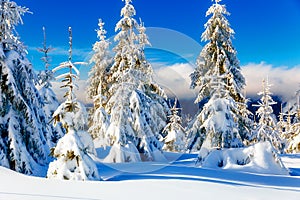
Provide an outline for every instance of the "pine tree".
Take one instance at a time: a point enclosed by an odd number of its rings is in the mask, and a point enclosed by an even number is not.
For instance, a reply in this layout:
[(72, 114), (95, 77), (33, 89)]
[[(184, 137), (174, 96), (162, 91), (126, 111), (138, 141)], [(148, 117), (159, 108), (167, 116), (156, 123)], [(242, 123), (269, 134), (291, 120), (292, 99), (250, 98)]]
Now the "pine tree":
[(205, 160), (206, 156), (214, 149), (233, 148), (242, 147), (243, 145), (238, 130), (238, 126), (234, 119), (234, 114), (237, 109), (237, 105), (234, 100), (230, 96), (226, 86), (227, 86), (223, 81), (223, 76), (217, 75), (220, 73), (216, 73), (216, 74), (212, 79), (212, 83), (213, 83), (211, 92), (212, 98), (205, 104), (203, 109), (198, 116), (198, 120), (202, 123), (200, 130), (202, 130), (205, 135), (205, 137), (198, 156), (198, 160), (200, 163)]
[(54, 124), (61, 122), (66, 131), (66, 135), (59, 140), (55, 148), (52, 148), (51, 154), (57, 159), (50, 163), (47, 174), (48, 178), (64, 179), (69, 180), (99, 180), (99, 177), (97, 168), (91, 156), (97, 155), (96, 153), (91, 136), (85, 131), (87, 120), (87, 114), (84, 105), (77, 101), (73, 91), (77, 87), (74, 81), (79, 78), (79, 72), (75, 65), (84, 64), (81, 62), (72, 62), (72, 33), (71, 28), (69, 28), (70, 40), (69, 45), (70, 43), (69, 57), (68, 61), (62, 63), (52, 71), (55, 71), (63, 69), (68, 69), (68, 72), (57, 77), (57, 79), (63, 78), (64, 85), (60, 87), (68, 89), (65, 94), (66, 100), (56, 110), (53, 115)]
[(108, 138), (106, 134), (109, 124), (110, 117), (106, 112), (105, 108), (107, 101), (110, 97), (108, 80), (110, 79), (110, 69), (113, 61), (110, 55), (109, 50), (109, 41), (106, 40), (106, 32), (104, 28), (104, 24), (100, 18), (98, 25), (99, 25), (99, 30), (97, 30), (98, 37), (100, 40), (95, 43), (93, 47), (94, 53), (90, 61), (94, 65), (89, 74), (90, 78), (89, 77), (88, 98), (93, 99), (94, 105), (90, 112), (90, 125), (89, 132), (93, 138), (97, 140), (97, 143), (100, 143), (100, 146), (108, 146), (109, 142)]
[(179, 115), (179, 110), (181, 110), (181, 108), (177, 108), (177, 104), (178, 100), (176, 98), (174, 104), (171, 110), (171, 115), (168, 116), (169, 120), (169, 122), (164, 129), (163, 132), (166, 136), (164, 138), (165, 144), (163, 148), (164, 150), (168, 151), (179, 152), (183, 152), (185, 151), (186, 143), (185, 144), (186, 138), (186, 134), (184, 129), (181, 124), (182, 122), (181, 118)]
[(286, 150), (284, 150), (288, 153), (299, 153), (300, 151), (300, 122), (295, 122), (291, 127), (291, 129), (288, 140), (287, 145), (288, 143)]
[(259, 107), (256, 113), (258, 115), (259, 119), (257, 129), (257, 134), (256, 138), (258, 142), (263, 141), (269, 141), (274, 147), (278, 152), (282, 152), (283, 148), (283, 145), (278, 132), (276, 124), (277, 124), (276, 119), (274, 116), (272, 106), (273, 105), (277, 104), (277, 102), (276, 102), (272, 99), (270, 89), (270, 85), (267, 78), (267, 80), (263, 80), (263, 90), (257, 94), (262, 96), (261, 97), (260, 101), (257, 106), (256, 104), (255, 106)]
[(109, 48), (110, 43), (106, 38), (106, 31), (104, 28), (104, 21), (103, 23), (101, 19), (99, 19), (99, 24), (98, 22), (99, 30), (97, 30), (97, 35), (100, 40), (101, 41), (97, 41), (93, 46), (93, 49), (94, 53), (90, 61), (93, 65), (93, 66), (90, 73), (89, 74), (89, 79), (88, 96), (89, 98), (95, 100), (93, 99), (99, 95), (101, 95), (97, 99), (95, 103), (95, 108), (101, 107), (105, 107), (107, 99), (105, 97), (109, 96), (108, 92), (109, 90), (108, 80), (110, 79), (110, 74), (109, 74), (113, 59), (110, 55)]
[(281, 104), (281, 111), (279, 114), (279, 120), (276, 125), (277, 127), (278, 134), (282, 141), (283, 146), (282, 147), (282, 148), (286, 148), (291, 138), (292, 133), (292, 114), (290, 110), (288, 109), (287, 113), (285, 113), (284, 114), (283, 109)]
[[(191, 88), (193, 89), (199, 87), (199, 93), (195, 101), (196, 104), (208, 102), (213, 99), (215, 83), (215, 78), (220, 77), (224, 90), (226, 90), (228, 94), (227, 100), (229, 100), (228, 103), (234, 102), (236, 109), (231, 110), (233, 119), (237, 122), (238, 130), (243, 131), (243, 136), (249, 134), (248, 129), (249, 131), (246, 112), (241, 110), (246, 110), (246, 99), (242, 96), (242, 91), (245, 85), (245, 79), (241, 73), (241, 69), (236, 55), (237, 53), (232, 44), (231, 38), (233, 37), (234, 32), (225, 16), (229, 14), (226, 9), (225, 5), (218, 4), (222, 0), (215, 0), (215, 3), (210, 7), (206, 13), (206, 16), (212, 16), (205, 25), (205, 30), (201, 37), (201, 41), (208, 42), (201, 51), (196, 63), (196, 70), (190, 75), (191, 79)], [(190, 150), (199, 150), (207, 134), (202, 125), (207, 119), (202, 117), (204, 106), (190, 125), (188, 136), (189, 143), (187, 148)]]
[[(114, 59), (114, 63), (110, 70), (112, 74), (110, 93), (112, 94), (106, 106), (106, 110), (111, 116), (108, 131), (111, 143), (114, 145), (107, 160), (118, 162), (144, 160), (142, 161), (156, 160), (156, 161), (164, 159), (162, 152), (162, 139), (161, 132), (166, 124), (166, 112), (168, 108), (165, 101), (162, 90), (152, 80), (152, 70), (151, 66), (146, 60), (144, 53), (144, 46), (149, 44), (145, 31), (145, 26), (138, 24), (134, 17), (136, 13), (134, 8), (130, 0), (126, 0), (124, 8), (122, 8), (121, 13), (122, 18), (117, 24), (115, 30), (118, 32), (114, 40), (118, 42), (114, 49), (115, 53)], [(135, 157), (137, 151), (141, 154), (140, 158)], [(130, 149), (128, 153), (121, 150), (125, 148)], [(124, 159), (116, 159), (117, 157)], [(116, 153), (118, 150), (119, 154)], [(127, 155), (129, 152), (130, 156)]]
[(285, 151), (288, 153), (299, 153), (300, 151), (300, 91), (299, 89), (296, 93), (296, 101), (297, 103), (295, 105), (296, 109), (294, 113), (294, 119), (292, 123), (289, 131), (286, 135), (287, 139), (287, 143)]
[(229, 14), (226, 9), (225, 5), (218, 4), (222, 0), (215, 0), (215, 4), (214, 4), (207, 10), (206, 16), (212, 15), (211, 17), (205, 25), (205, 30), (201, 37), (201, 41), (208, 42), (204, 47), (199, 56), (196, 63), (197, 67), (191, 75), (191, 88), (200, 87), (200, 91), (196, 100), (195, 103), (197, 103), (206, 98), (210, 98), (210, 91), (212, 84), (212, 80), (211, 79), (213, 74), (218, 70), (220, 75), (226, 74), (227, 72), (228, 76), (225, 80), (231, 97), (238, 102), (244, 102), (244, 98), (242, 94), (242, 91), (245, 85), (245, 80), (241, 72), (238, 59), (236, 55), (237, 53), (232, 44), (231, 38), (233, 37), (234, 32), (225, 16)]
[(138, 137), (132, 126), (131, 120), (132, 118), (132, 113), (130, 109), (130, 96), (132, 95), (135, 85), (127, 82), (123, 82), (115, 86), (118, 88), (115, 93), (110, 99), (108, 103), (112, 102), (113, 104), (110, 115), (111, 115), (110, 122), (107, 132), (107, 139), (112, 146), (109, 154), (104, 161), (107, 162), (135, 162), (142, 161), (138, 150), (136, 146), (137, 141), (136, 141)]
[(45, 64), (45, 70), (42, 70), (38, 73), (37, 78), (36, 88), (38, 89), (39, 93), (42, 98), (44, 103), (43, 108), (44, 111), (46, 115), (46, 121), (51, 129), (52, 130), (48, 131), (54, 133), (48, 137), (50, 138), (46, 138), (49, 146), (52, 147), (57, 143), (58, 139), (62, 137), (64, 134), (64, 132), (60, 124), (55, 127), (51, 124), (50, 123), (52, 116), (54, 112), (58, 107), (59, 103), (54, 92), (53, 93), (51, 81), (55, 80), (54, 79), (54, 75), (52, 71), (53, 70), (49, 70), (50, 62), (50, 58), (47, 54), (53, 49), (51, 47), (47, 47), (46, 40), (46, 31), (44, 26), (43, 28), (44, 39), (43, 48), (41, 48), (37, 49), (45, 55), (42, 58), (42, 60)]
[(37, 166), (45, 166), (48, 162), (49, 147), (47, 145), (46, 138), (48, 138), (48, 134), (53, 134), (48, 130), (51, 130), (46, 122), (46, 117), (42, 108), (43, 102), (34, 84), (37, 79), (31, 64), (26, 57), (26, 50), (17, 36), (15, 32), (15, 27), (22, 22), (22, 17), (25, 13), (29, 12), (27, 8), (19, 6), (14, 1), (5, 0), (0, 1), (0, 95), (0, 131), (1, 135), (0, 142), (0, 155), (1, 159), (0, 164), (1, 165), (25, 174), (39, 173), (34, 170), (40, 168)]

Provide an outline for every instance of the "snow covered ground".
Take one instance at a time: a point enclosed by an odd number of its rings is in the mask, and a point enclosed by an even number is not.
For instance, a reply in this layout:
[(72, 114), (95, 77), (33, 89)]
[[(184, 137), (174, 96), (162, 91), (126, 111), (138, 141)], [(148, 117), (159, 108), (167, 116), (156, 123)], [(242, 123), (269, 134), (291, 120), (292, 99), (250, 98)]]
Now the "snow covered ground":
[(284, 176), (237, 172), (233, 170), (207, 169), (195, 167), (195, 162), (196, 154), (183, 154), (167, 153), (167, 157), (170, 163), (155, 163), (151, 162), (143, 163), (104, 164), (99, 162), (97, 166), (103, 181), (89, 181), (85, 182), (77, 181), (67, 181), (53, 180), (37, 177), (31, 177), (19, 174), (5, 168), (0, 167), (0, 199), (7, 200), (27, 200), (43, 199), (47, 200), (74, 199), (90, 200), (123, 199), (187, 199), (191, 198), (204, 199), (233, 199), (244, 200), (253, 199), (271, 200), (279, 199), (300, 200), (300, 154), (288, 155), (281, 156), (284, 163), (291, 171), (291, 176)]

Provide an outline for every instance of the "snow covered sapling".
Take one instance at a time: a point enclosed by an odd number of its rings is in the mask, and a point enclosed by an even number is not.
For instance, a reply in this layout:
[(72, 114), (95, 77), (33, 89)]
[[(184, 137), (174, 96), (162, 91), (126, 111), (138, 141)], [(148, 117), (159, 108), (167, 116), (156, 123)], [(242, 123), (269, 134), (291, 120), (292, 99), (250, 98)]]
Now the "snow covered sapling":
[(178, 100), (176, 99), (175, 99), (173, 107), (171, 109), (171, 115), (167, 116), (169, 117), (169, 122), (164, 129), (163, 133), (167, 135), (164, 138), (165, 145), (164, 145), (163, 149), (167, 151), (182, 152), (185, 150), (186, 144), (186, 136), (185, 131), (181, 124), (182, 123), (181, 116), (179, 116), (179, 110), (181, 110), (181, 108), (177, 108), (177, 104)]
[(258, 105), (253, 105), (258, 107), (258, 109), (256, 112), (259, 118), (259, 121), (257, 127), (257, 133), (256, 137), (258, 142), (263, 141), (269, 141), (274, 147), (278, 152), (282, 152), (283, 148), (283, 145), (277, 129), (276, 123), (276, 119), (273, 113), (272, 105), (274, 105), (278, 103), (274, 101), (271, 96), (270, 87), (271, 86), (268, 81), (264, 79), (262, 82), (263, 84), (263, 90), (257, 94), (262, 96)]
[(98, 37), (101, 41), (98, 41), (94, 44), (93, 49), (94, 53), (90, 61), (93, 65), (93, 66), (89, 74), (89, 80), (88, 93), (88, 97), (93, 100), (94, 106), (91, 110), (90, 115), (90, 125), (89, 132), (96, 141), (99, 146), (108, 146), (109, 144), (108, 136), (106, 136), (107, 130), (109, 123), (110, 117), (105, 110), (105, 106), (107, 101), (110, 97), (109, 91), (110, 85), (109, 87), (108, 81), (110, 78), (110, 68), (112, 65), (113, 58), (110, 56), (109, 47), (109, 42), (106, 38), (106, 31), (104, 28), (104, 24), (100, 18), (99, 21), (99, 30), (97, 30)]
[(34, 84), (36, 76), (31, 64), (26, 57), (26, 50), (15, 33), (15, 26), (22, 22), (22, 16), (29, 11), (27, 8), (19, 6), (14, 1), (2, 0), (0, 3), (0, 131), (1, 135), (0, 140), (0, 165), (7, 167), (18, 172), (28, 174), (37, 173), (36, 169), (47, 164), (48, 160), (49, 148), (46, 141), (48, 134), (52, 135), (51, 130), (45, 120), (46, 116), (42, 108), (43, 102)]
[[(87, 122), (87, 114), (85, 108), (81, 103), (77, 101), (73, 91), (76, 86), (74, 79), (79, 79), (79, 72), (75, 65), (83, 63), (79, 62), (72, 63), (72, 33), (71, 28), (69, 28), (70, 40), (69, 60), (62, 63), (52, 71), (55, 71), (66, 68), (70, 71), (57, 77), (57, 78), (63, 78), (64, 85), (62, 87), (68, 89), (65, 95), (66, 100), (56, 110), (53, 115), (54, 124), (61, 122), (66, 131), (66, 135), (59, 140), (55, 148), (52, 149), (51, 154), (58, 159), (50, 163), (47, 174), (48, 178), (64, 179), (69, 180), (99, 180), (98, 170), (92, 158), (96, 153), (91, 136), (84, 130)], [(75, 71), (75, 74), (72, 72)]]
[(55, 127), (49, 123), (51, 121), (54, 111), (58, 108), (59, 104), (55, 94), (52, 89), (52, 85), (51, 83), (54, 79), (54, 75), (52, 71), (53, 70), (49, 70), (50, 62), (50, 58), (48, 54), (49, 52), (53, 50), (51, 47), (47, 47), (46, 40), (46, 31), (44, 26), (43, 29), (43, 33), (44, 37), (43, 48), (38, 48), (39, 52), (43, 53), (44, 55), (41, 60), (43, 61), (45, 65), (45, 69), (40, 71), (37, 76), (37, 82), (36, 87), (39, 91), (39, 93), (42, 98), (44, 103), (43, 108), (44, 111), (46, 115), (46, 122), (50, 124), (49, 125), (51, 129), (52, 135), (48, 135), (49, 137), (50, 138), (46, 138), (49, 146), (52, 147), (57, 143), (58, 139), (62, 137), (64, 134), (64, 132), (60, 124)]
[[(193, 89), (199, 86), (199, 93), (194, 103), (203, 103), (208, 102), (213, 99), (209, 104), (212, 106), (216, 103), (212, 101), (219, 101), (223, 111), (218, 113), (230, 111), (230, 117), (234, 122), (238, 121), (237, 130), (248, 130), (244, 127), (239, 126), (246, 126), (247, 124), (241, 111), (240, 106), (244, 106), (246, 101), (243, 96), (242, 91), (245, 85), (245, 79), (241, 73), (241, 69), (236, 55), (237, 53), (232, 44), (231, 38), (233, 37), (234, 32), (225, 16), (229, 14), (226, 9), (225, 5), (218, 4), (222, 0), (215, 0), (215, 3), (210, 7), (206, 13), (206, 17), (212, 15), (205, 25), (205, 30), (201, 36), (201, 40), (207, 43), (202, 50), (196, 62), (196, 67), (194, 72), (190, 75), (191, 79), (191, 88)], [(188, 136), (188, 150), (199, 150), (207, 134), (208, 134), (203, 126), (208, 117), (210, 117), (209, 113), (213, 110), (207, 108), (211, 106), (204, 106), (203, 109), (208, 109), (205, 111), (200, 109), (199, 113), (190, 125)], [(229, 95), (216, 98), (214, 91), (216, 77), (218, 78), (223, 89)], [(216, 99), (222, 99), (220, 101)], [(233, 110), (232, 107), (236, 107)]]

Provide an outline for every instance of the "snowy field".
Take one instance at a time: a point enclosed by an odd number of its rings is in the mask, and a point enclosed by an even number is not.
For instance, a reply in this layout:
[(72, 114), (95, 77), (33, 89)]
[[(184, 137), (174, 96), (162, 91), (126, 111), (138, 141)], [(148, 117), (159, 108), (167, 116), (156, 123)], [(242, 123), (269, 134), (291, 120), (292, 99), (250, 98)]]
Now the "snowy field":
[(37, 177), (31, 177), (19, 174), (5, 168), (0, 167), (0, 199), (7, 200), (27, 200), (43, 199), (47, 200), (72, 199), (92, 200), (121, 199), (190, 199), (243, 199), (247, 200), (258, 199), (264, 200), (271, 199), (279, 199), (300, 200), (300, 154), (282, 156), (283, 163), (290, 169), (291, 176), (282, 176), (239, 172), (232, 170), (224, 170), (208, 168), (197, 168), (194, 161), (197, 155), (195, 154), (183, 154), (167, 153), (168, 163), (155, 163), (151, 162), (143, 163), (104, 164), (99, 162), (97, 163), (99, 171), (103, 181), (88, 181), (90, 182), (53, 180)]

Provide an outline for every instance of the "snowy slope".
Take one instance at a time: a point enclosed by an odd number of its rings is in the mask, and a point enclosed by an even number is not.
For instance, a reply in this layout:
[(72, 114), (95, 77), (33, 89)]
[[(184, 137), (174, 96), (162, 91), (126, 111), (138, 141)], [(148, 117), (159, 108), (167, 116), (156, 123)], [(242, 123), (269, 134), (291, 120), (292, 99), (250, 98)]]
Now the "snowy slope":
[(0, 167), (0, 199), (20, 199), (24, 200), (45, 199), (45, 200), (52, 199), (56, 200), (63, 199), (80, 199), (84, 200), (105, 199), (183, 199), (191, 198), (212, 199), (280, 199), (299, 200), (300, 196), (300, 176), (296, 176), (300, 171), (300, 155), (294, 155), (284, 156), (283, 160), (287, 167), (292, 168), (295, 176), (281, 176), (256, 174), (237, 172), (230, 170), (202, 169), (194, 167), (194, 160), (197, 154), (185, 154), (181, 155), (169, 153), (167, 157), (171, 160), (178, 160), (172, 163), (148, 163), (98, 164), (99, 171), (101, 176), (104, 181), (84, 182), (76, 181), (67, 181), (51, 180), (43, 178), (25, 176), (4, 168)]

